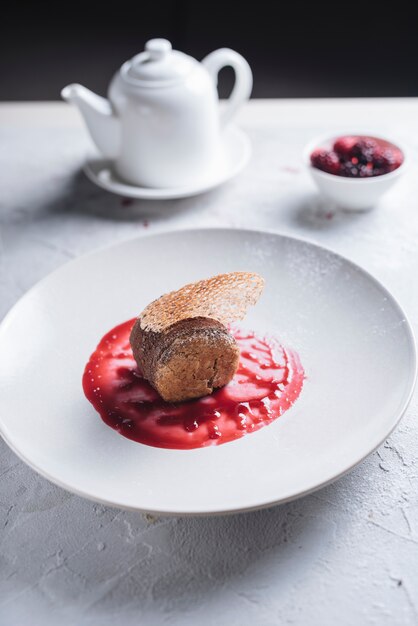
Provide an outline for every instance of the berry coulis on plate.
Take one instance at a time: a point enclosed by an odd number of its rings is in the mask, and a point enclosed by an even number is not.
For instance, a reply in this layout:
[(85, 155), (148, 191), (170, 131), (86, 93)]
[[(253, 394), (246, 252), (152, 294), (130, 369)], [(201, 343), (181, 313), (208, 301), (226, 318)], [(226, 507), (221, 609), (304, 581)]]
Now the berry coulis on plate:
[(311, 153), (310, 158), (312, 166), (327, 173), (340, 176), (360, 179), (380, 176), (391, 172), (400, 167), (404, 159), (402, 151), (395, 145), (382, 139), (366, 136), (343, 136), (334, 140), (332, 148), (317, 148)]
[(118, 325), (103, 337), (86, 366), (83, 378), (84, 393), (106, 424), (118, 431), (122, 435), (137, 442), (161, 448), (188, 449), (229, 442), (255, 431), (275, 420), (294, 404), (301, 392), (305, 375), (297, 353), (279, 344), (277, 340), (258, 337), (254, 332), (231, 329), (240, 349), (240, 360), (238, 370), (229, 384), (208, 396), (174, 404), (165, 402), (141, 374), (132, 354), (129, 337), (135, 319)]

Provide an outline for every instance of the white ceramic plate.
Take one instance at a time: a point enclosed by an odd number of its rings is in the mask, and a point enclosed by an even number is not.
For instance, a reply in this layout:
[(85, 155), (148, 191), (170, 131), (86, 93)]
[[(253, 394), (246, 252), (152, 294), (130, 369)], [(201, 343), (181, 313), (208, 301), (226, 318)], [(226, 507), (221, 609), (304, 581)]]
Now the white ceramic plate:
[[(0, 326), (0, 427), (3, 437), (18, 455), (41, 474), (66, 489), (103, 503), (157, 513), (212, 514), (245, 510), (267, 506), (300, 496), (331, 482), (352, 468), (383, 442), (403, 414), (411, 396), (415, 375), (415, 350), (412, 332), (399, 305), (379, 283), (357, 266), (327, 250), (299, 240), (261, 232), (223, 229), (208, 229), (142, 237), (94, 253), (67, 264), (37, 285), (19, 301)], [(105, 425), (82, 394), (81, 379), (85, 363), (102, 335), (116, 324), (137, 315), (150, 300), (189, 281), (232, 270), (258, 271), (266, 278), (266, 291), (247, 317), (246, 325), (262, 332), (273, 333), (299, 352), (308, 377), (301, 395), (294, 406), (274, 423), (231, 443), (200, 449), (180, 451), (153, 448), (130, 441)]]
[(89, 160), (84, 166), (84, 170), (89, 179), (98, 186), (110, 192), (127, 197), (139, 199), (173, 199), (193, 196), (210, 190), (226, 182), (238, 174), (246, 165), (251, 155), (251, 147), (249, 139), (242, 131), (235, 127), (230, 126), (225, 129), (223, 137), (224, 167), (205, 182), (184, 187), (160, 189), (134, 186), (125, 182), (118, 177), (113, 170), (111, 161), (98, 158)]

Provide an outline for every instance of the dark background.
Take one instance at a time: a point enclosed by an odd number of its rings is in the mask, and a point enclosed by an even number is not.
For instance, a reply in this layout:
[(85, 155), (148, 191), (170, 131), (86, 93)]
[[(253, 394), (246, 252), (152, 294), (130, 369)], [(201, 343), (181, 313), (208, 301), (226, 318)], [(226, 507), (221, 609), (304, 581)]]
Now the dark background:
[[(153, 37), (166, 37), (172, 41), (173, 46), (200, 59), (214, 49), (225, 46), (235, 49), (246, 57), (255, 73), (253, 97), (417, 96), (418, 92), (418, 41), (416, 21), (411, 10), (412, 4), (397, 3), (387, 4), (343, 1), (331, 4), (318, 2), (271, 2), (253, 0), (249, 3), (152, 0), (113, 2), (106, 4), (64, 2), (23, 4), (11, 3), (2, 17), (2, 35), (0, 41), (0, 100), (58, 100), (61, 87), (71, 82), (80, 82), (104, 95), (110, 79), (122, 62), (142, 50), (146, 40)], [(226, 95), (231, 83), (231, 70), (222, 70), (220, 84), (221, 95)]]

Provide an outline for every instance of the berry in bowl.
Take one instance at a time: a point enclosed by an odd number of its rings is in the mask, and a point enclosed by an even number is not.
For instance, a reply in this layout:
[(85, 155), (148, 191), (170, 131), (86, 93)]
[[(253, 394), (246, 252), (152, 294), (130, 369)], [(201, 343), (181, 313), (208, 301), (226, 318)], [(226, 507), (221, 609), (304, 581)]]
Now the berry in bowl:
[(370, 208), (377, 202), (381, 195), (389, 189), (403, 172), (405, 168), (405, 150), (385, 139), (376, 137), (354, 134), (341, 136), (324, 138), (311, 142), (305, 150), (305, 159), (314, 180), (323, 194), (338, 205), (346, 209), (357, 210), (365, 210)]

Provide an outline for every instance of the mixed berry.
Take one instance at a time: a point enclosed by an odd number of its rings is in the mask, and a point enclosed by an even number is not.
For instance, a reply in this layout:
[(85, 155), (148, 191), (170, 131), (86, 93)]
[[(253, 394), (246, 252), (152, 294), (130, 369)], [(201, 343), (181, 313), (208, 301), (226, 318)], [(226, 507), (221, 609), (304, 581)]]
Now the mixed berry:
[(340, 176), (358, 178), (365, 178), (383, 175), (393, 171), (403, 163), (403, 155), (400, 149), (386, 141), (364, 136), (344, 136), (336, 139), (333, 144), (332, 149), (318, 148), (313, 151), (310, 158), (312, 165), (316, 168), (328, 173)]

